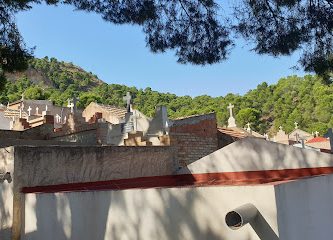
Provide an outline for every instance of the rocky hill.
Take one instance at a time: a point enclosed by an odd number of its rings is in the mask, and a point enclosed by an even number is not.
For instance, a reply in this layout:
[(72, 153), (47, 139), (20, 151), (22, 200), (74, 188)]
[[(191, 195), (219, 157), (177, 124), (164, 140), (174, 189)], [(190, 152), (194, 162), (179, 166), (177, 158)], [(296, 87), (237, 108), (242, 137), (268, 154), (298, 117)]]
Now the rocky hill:
[(7, 79), (13, 83), (14, 83), (18, 80), (25, 78), (29, 79), (33, 84), (45, 87), (54, 88), (62, 90), (66, 90), (67, 87), (71, 85), (79, 86), (78, 90), (86, 91), (91, 89), (99, 85), (103, 84), (103, 81), (99, 79), (95, 74), (89, 73), (85, 71), (81, 68), (71, 63), (60, 61), (54, 58), (49, 59), (46, 57), (42, 59), (32, 59), (29, 63), (29, 67), (25, 72), (7, 73), (6, 75)]

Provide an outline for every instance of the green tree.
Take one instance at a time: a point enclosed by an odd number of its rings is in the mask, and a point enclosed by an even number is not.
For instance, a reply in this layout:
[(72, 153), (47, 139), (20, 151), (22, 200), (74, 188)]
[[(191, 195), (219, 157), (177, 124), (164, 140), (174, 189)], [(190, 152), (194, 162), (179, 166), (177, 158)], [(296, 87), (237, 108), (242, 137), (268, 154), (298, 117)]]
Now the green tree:
[(333, 23), (331, 19), (333, 15), (333, 6), (331, 0), (313, 0), (309, 1), (305, 0), (286, 0), (282, 1), (276, 0), (243, 0), (241, 5), (235, 9), (235, 17), (239, 20), (236, 28), (239, 33), (246, 39), (254, 43), (254, 50), (260, 54), (267, 54), (275, 56), (284, 55), (289, 55), (294, 52), (301, 49), (303, 51), (300, 62), (306, 71), (313, 71), (320, 75), (324, 76), (327, 83), (331, 82), (331, 73), (333, 70), (333, 48), (332, 35)]
[(260, 118), (260, 111), (257, 110), (253, 108), (245, 108), (243, 109), (242, 109), (237, 113), (236, 118), (237, 124), (241, 127), (245, 127), (246, 124), (249, 123), (251, 124), (251, 129), (258, 130), (259, 130)]
[(27, 99), (35, 99), (39, 100), (38, 99), (42, 100), (45, 99), (43, 92), (43, 91), (40, 87), (36, 86), (32, 86), (28, 88), (24, 91), (24, 97)]
[(317, 131), (319, 132), (319, 135), (323, 135), (327, 132), (328, 128), (327, 124), (325, 123), (320, 122), (316, 122), (311, 124), (310, 125), (307, 129), (309, 132), (313, 132), (313, 133)]
[(102, 101), (101, 97), (94, 93), (90, 92), (85, 92), (81, 94), (80, 94), (79, 98), (78, 107), (84, 108), (92, 102), (94, 102), (101, 103)]

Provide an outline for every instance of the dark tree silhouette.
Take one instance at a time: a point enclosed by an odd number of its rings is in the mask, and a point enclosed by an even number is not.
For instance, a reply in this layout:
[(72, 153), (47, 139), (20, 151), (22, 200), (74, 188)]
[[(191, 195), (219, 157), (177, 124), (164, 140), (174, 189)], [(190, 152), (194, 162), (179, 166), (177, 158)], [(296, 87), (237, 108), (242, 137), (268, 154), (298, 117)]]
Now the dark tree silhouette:
[(0, 90), (4, 87), (5, 79), (4, 72), (11, 72), (15, 70), (24, 70), (27, 66), (27, 61), (31, 56), (31, 50), (25, 47), (19, 32), (14, 21), (14, 14), (20, 10), (24, 10), (27, 9), (26, 4), (14, 1), (0, 0)]
[(243, 37), (254, 42), (255, 46), (254, 50), (260, 54), (270, 54), (274, 56), (285, 55), (289, 55), (296, 50), (302, 50), (302, 56), (299, 61), (305, 71), (314, 72), (325, 77), (326, 82), (331, 82), (330, 75), (333, 70), (333, 0), (243, 0), (241, 5), (235, 8), (235, 16), (238, 20), (238, 24), (235, 28)]
[(235, 18), (229, 19), (221, 10), (222, 6), (218, 5), (216, 0), (80, 0), (0, 0), (0, 42), (1, 48), (0, 57), (2, 70), (7, 71), (20, 70), (26, 66), (26, 61), (31, 55), (31, 49), (27, 49), (24, 44), (15, 24), (14, 16), (18, 11), (29, 10), (33, 4), (45, 3), (55, 5), (65, 4), (73, 6), (78, 10), (97, 13), (102, 16), (104, 20), (117, 24), (134, 24), (142, 26), (146, 37), (147, 46), (154, 52), (163, 52), (170, 49), (175, 50), (178, 62), (204, 65), (219, 62), (226, 59), (230, 49), (233, 45), (232, 35), (233, 31), (253, 42), (255, 46), (253, 50), (260, 54), (269, 54), (274, 56), (289, 55), (298, 49), (303, 52), (300, 63), (306, 71), (315, 72), (326, 77), (327, 82), (330, 82), (330, 75), (333, 69), (333, 57), (332, 53), (333, 47), (333, 0), (239, 0), (234, 8)]

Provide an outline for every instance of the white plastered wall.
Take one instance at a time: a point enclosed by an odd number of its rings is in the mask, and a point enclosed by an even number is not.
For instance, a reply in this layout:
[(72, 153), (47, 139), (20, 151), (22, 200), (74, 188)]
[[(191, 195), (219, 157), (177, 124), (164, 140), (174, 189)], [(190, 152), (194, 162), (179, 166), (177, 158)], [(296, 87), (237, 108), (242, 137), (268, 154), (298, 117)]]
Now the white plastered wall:
[(13, 184), (11, 183), (7, 183), (7, 181), (3, 182), (5, 183), (0, 183), (0, 239), (3, 240), (10, 240), (11, 238), (11, 232), (13, 213)]
[(278, 216), (280, 239), (285, 240), (292, 240), (296, 239), (307, 240), (312, 240), (316, 239), (321, 240), (331, 240), (333, 237), (333, 229), (332, 225), (333, 221), (333, 175), (329, 175), (327, 176), (323, 176), (300, 180), (276, 186), (276, 198), (278, 210)]
[(276, 208), (274, 190), (273, 186), (264, 186), (211, 187), (183, 188), (143, 189), (116, 191), (82, 192), (46, 194), (26, 194), (25, 219), (25, 239), (33, 240), (42, 239), (54, 240), (63, 239), (79, 240), (103, 239), (107, 240), (111, 239), (132, 240), (136, 239), (153, 240), (160, 239), (177, 240), (201, 240), (205, 239), (214, 240), (255, 240), (259, 239), (252, 228), (248, 225), (236, 231), (228, 228), (225, 223), (225, 216), (227, 212), (245, 203), (252, 203), (256, 206), (272, 228), (277, 234)]
[[(8, 183), (6, 179), (3, 183), (0, 183), (0, 240), (11, 240), (11, 231), (13, 219), (13, 182)], [(13, 177), (13, 167), (14, 169), (13, 160), (14, 150), (12, 147), (0, 149), (0, 173), (10, 172)]]

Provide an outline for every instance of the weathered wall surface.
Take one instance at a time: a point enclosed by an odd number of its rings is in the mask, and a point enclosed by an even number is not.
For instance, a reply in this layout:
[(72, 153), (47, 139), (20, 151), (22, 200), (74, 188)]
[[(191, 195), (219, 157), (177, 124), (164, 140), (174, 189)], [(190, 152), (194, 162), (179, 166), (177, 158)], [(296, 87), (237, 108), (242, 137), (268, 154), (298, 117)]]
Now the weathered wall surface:
[(4, 117), (4, 113), (0, 108), (0, 129), (7, 130), (11, 129), (10, 128), (10, 122), (11, 122), (9, 118)]
[(44, 140), (49, 138), (49, 137), (53, 132), (53, 123), (51, 124), (44, 124), (37, 127), (32, 128), (21, 131), (1, 130), (0, 131), (0, 139), (23, 139), (40, 140)]
[[(46, 146), (77, 146), (78, 144), (74, 142), (57, 141), (49, 140), (39, 140), (19, 139), (0, 139), (0, 148), (2, 148), (12, 146), (37, 146), (41, 147)], [(92, 144), (87, 144), (81, 143), (79, 145), (90, 145)]]
[(51, 123), (47, 123), (34, 128), (28, 129), (24, 131), (21, 132), (21, 138), (24, 139), (29, 139), (40, 140), (49, 139), (49, 137), (53, 132), (54, 126), (53, 122)]
[(14, 165), (14, 148), (12, 147), (8, 147), (6, 148), (0, 148), (0, 173), (6, 172), (10, 172), (13, 171)]
[(94, 145), (97, 144), (97, 129), (91, 129), (89, 130), (72, 133), (65, 134), (62, 136), (58, 136), (50, 138), (55, 141), (73, 142), (81, 144), (90, 144)]
[(55, 141), (76, 142), (82, 144), (93, 144), (91, 145), (100, 144), (106, 144), (118, 146), (121, 141), (123, 141), (123, 135), (121, 132), (121, 124), (114, 125), (109, 123), (97, 122), (88, 124), (84, 124), (77, 126), (75, 131), (68, 130), (64, 132), (64, 130), (53, 133), (50, 138)]
[(17, 131), (5, 130), (0, 130), (0, 139), (20, 139), (21, 137), (21, 131)]
[[(155, 110), (155, 115), (154, 117), (150, 119), (145, 116), (146, 119), (149, 119), (149, 125), (146, 131), (148, 133), (147, 134), (160, 136), (164, 134), (168, 127), (168, 125), (170, 122), (168, 119), (167, 108), (164, 106), (157, 106)], [(141, 128), (142, 130), (144, 129), (142, 128)], [(140, 128), (139, 131), (141, 131)]]
[(99, 130), (99, 137), (103, 143), (105, 143), (111, 145), (118, 146), (123, 145), (125, 136), (126, 135), (122, 134), (122, 128), (121, 124), (113, 124), (115, 125), (107, 124), (101, 124)]
[[(6, 181), (0, 184), (0, 240), (11, 240), (11, 231), (13, 216), (13, 182), (9, 183)], [(0, 149), (0, 173), (4, 173), (8, 172), (13, 173), (13, 161), (14, 155), (12, 147), (4, 149)]]
[(13, 184), (6, 181), (6, 182), (0, 184), (0, 239), (3, 240), (11, 240), (11, 231), (13, 215)]
[(174, 150), (169, 147), (144, 147), (140, 148), (134, 147), (83, 147), (65, 146), (51, 147), (47, 146), (43, 147), (31, 147), (19, 146), (15, 148), (15, 184), (22, 187), (50, 185), (67, 183), (100, 181), (124, 178), (130, 178), (148, 176), (170, 175), (178, 168), (174, 154)]
[(329, 176), (324, 176), (300, 180), (276, 186), (276, 197), (278, 212), (278, 221), (279, 225), (280, 239), (292, 240), (294, 239), (311, 240), (315, 239), (326, 240), (332, 239), (333, 233), (332, 223), (333, 221), (333, 209), (332, 205), (333, 195), (333, 175), (327, 175)]
[(214, 187), (192, 188), (140, 189), (135, 190), (115, 191), (81, 192), (46, 194), (26, 194), (25, 231), (25, 240), (44, 240), (46, 235), (48, 240), (71, 239), (89, 240), (93, 239), (106, 240), (116, 239), (127, 240), (139, 239), (150, 240), (204, 240), (259, 240), (253, 229), (248, 225), (236, 231), (228, 229), (224, 219), (227, 212), (239, 206), (249, 202), (255, 205), (277, 234), (276, 208), (275, 203), (274, 190), (272, 186), (245, 186), (243, 187)]
[(170, 128), (170, 142), (171, 146), (175, 146), (178, 150), (178, 158), (181, 166), (185, 166), (217, 150), (218, 149), (217, 130), (217, 125), (216, 118), (215, 114), (207, 114), (174, 121), (172, 126)]

